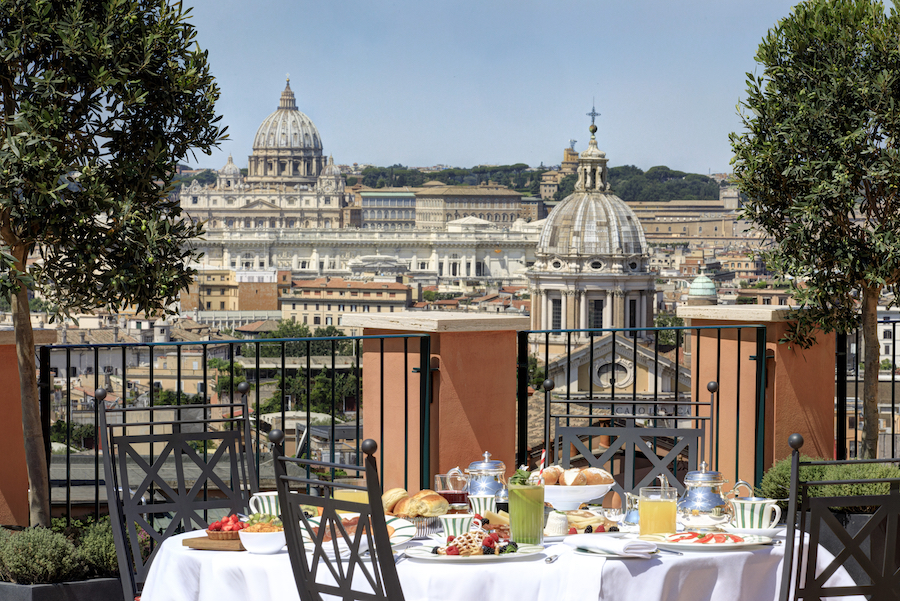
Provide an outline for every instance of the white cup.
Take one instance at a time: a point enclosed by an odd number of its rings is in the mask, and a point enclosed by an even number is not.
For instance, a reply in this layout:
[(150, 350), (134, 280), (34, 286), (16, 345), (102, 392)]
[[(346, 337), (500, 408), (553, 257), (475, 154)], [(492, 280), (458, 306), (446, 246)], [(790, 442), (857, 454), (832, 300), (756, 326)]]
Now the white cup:
[(496, 497), (492, 494), (490, 495), (469, 495), (468, 498), (469, 504), (473, 513), (485, 516), (488, 511), (496, 513)]
[(778, 505), (776, 500), (772, 499), (755, 497), (737, 498), (730, 499), (733, 509), (733, 515), (732, 522), (735, 527), (746, 529), (771, 529), (777, 525), (781, 516), (781, 509)]
[(254, 493), (249, 501), (249, 506), (252, 513), (268, 514), (276, 516), (280, 516), (281, 514), (278, 496), (276, 491), (270, 492)]
[(481, 527), (481, 522), (472, 514), (444, 514), (439, 517), (444, 530), (445, 536), (458, 536), (464, 534), (469, 531), (474, 523), (478, 529)]

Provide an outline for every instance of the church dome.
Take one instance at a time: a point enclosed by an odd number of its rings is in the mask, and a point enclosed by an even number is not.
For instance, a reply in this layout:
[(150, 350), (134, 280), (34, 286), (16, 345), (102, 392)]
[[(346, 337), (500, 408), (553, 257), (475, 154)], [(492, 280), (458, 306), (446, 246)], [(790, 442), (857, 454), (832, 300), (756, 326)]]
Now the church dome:
[(333, 157), (329, 156), (327, 165), (320, 175), (325, 176), (340, 177), (341, 175), (340, 169), (333, 163)]
[(259, 127), (255, 137), (253, 146), (254, 150), (271, 149), (315, 149), (321, 151), (322, 145), (317, 128), (307, 116), (297, 108), (294, 94), (289, 85), (289, 80), (280, 98), (279, 108), (265, 119)]
[(592, 125), (589, 148), (579, 155), (578, 178), (574, 193), (567, 197), (551, 211), (543, 226), (537, 248), (537, 254), (569, 256), (626, 255), (643, 255), (649, 252), (643, 229), (635, 213), (618, 197), (611, 191), (607, 182), (606, 154), (598, 149), (594, 134), (596, 127)]
[(229, 153), (228, 159), (226, 165), (218, 172), (224, 176), (240, 176), (241, 174), (240, 168), (234, 163), (231, 155)]

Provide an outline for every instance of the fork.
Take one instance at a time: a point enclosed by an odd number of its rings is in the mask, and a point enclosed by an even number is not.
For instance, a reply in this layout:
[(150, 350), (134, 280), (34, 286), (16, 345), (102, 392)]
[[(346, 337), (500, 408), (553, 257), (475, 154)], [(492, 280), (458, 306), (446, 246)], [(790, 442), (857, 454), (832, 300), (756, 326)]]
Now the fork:
[(404, 551), (395, 555), (395, 565), (407, 558), (407, 555), (405, 551)]

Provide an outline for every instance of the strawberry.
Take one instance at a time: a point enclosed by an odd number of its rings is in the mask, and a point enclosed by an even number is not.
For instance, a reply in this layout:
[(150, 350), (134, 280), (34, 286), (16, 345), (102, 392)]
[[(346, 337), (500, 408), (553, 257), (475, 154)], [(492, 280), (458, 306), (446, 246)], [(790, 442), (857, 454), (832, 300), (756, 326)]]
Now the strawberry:
[(447, 538), (447, 542), (448, 544), (454, 541), (456, 537), (453, 535), (449, 535)]
[(229, 532), (233, 530), (233, 526), (230, 523), (223, 526), (222, 529), (223, 532)]
[(454, 546), (449, 546), (446, 551), (446, 555), (459, 555), (459, 551), (458, 547)]
[(217, 531), (221, 530), (222, 526), (222, 522), (220, 521), (216, 521), (211, 524), (210, 523), (209, 530), (212, 531)]
[(571, 527), (568, 531), (569, 536), (570, 535), (577, 534), (577, 530), (575, 527)]

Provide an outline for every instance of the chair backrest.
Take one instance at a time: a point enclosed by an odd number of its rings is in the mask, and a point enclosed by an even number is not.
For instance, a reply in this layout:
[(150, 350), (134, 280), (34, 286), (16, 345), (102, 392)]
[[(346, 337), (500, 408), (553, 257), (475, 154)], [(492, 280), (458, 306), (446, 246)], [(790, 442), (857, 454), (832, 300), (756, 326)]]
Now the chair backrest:
[[(658, 476), (664, 475), (672, 486), (677, 487), (679, 496), (685, 490), (679, 478), (679, 458), (686, 454), (687, 460), (684, 472), (697, 469), (699, 449), (702, 443), (702, 429), (601, 426), (567, 427), (561, 426), (555, 430), (561, 445), (560, 466), (567, 468), (571, 466), (572, 449), (583, 457), (590, 466), (603, 468), (621, 452), (624, 456), (622, 471), (622, 483), (616, 482), (611, 489), (622, 497), (622, 507), (625, 507), (624, 492), (636, 492), (641, 487), (654, 485)], [(605, 451), (595, 456), (585, 443), (586, 439), (602, 437), (609, 437), (610, 442)], [(639, 481), (635, 477), (635, 463), (643, 457), (652, 467)], [(660, 442), (671, 443), (664, 445)]]
[(143, 407), (107, 408), (103, 400), (107, 393), (101, 389), (95, 394), (100, 406), (100, 430), (110, 516), (125, 600), (129, 601), (140, 594), (150, 566), (161, 543), (175, 533), (208, 528), (208, 524), (229, 513), (246, 511), (250, 495), (257, 490), (257, 480), (251, 444), (251, 435), (246, 402)]
[[(322, 601), (324, 595), (335, 596), (346, 601), (351, 599), (403, 601), (403, 595), (396, 569), (383, 508), (375, 454), (378, 445), (371, 438), (363, 441), (361, 448), (365, 455), (364, 466), (354, 466), (286, 457), (283, 448), (284, 432), (272, 429), (268, 437), (274, 444), (273, 452), (275, 473), (287, 545), (297, 587), (301, 601)], [(319, 480), (311, 473), (313, 469), (330, 471), (339, 469), (364, 475), (366, 486)], [(352, 519), (338, 511), (358, 514), (355, 528), (341, 521)], [(311, 494), (313, 488), (324, 491), (321, 495)], [(347, 499), (334, 498), (343, 494)], [(355, 496), (361, 500), (350, 500)]]
[[(804, 438), (799, 434), (792, 434), (788, 442), (792, 449), (790, 492), (788, 503), (785, 557), (779, 599), (814, 599), (858, 595), (866, 595), (875, 600), (900, 598), (900, 550), (898, 546), (898, 531), (900, 527), (900, 477), (837, 480), (803, 479), (803, 467), (821, 474), (821, 470), (835, 465), (897, 464), (900, 459), (833, 461), (800, 461), (800, 451)], [(872, 513), (858, 532), (850, 533), (835, 513), (834, 508), (865, 508)], [(827, 566), (819, 570), (819, 544), (829, 533), (837, 538), (841, 547)], [(840, 568), (855, 567), (856, 586), (826, 586), (826, 581)], [(854, 489), (872, 485), (880, 486), (885, 494), (855, 494)], [(832, 491), (839, 493), (832, 496), (825, 494)]]

